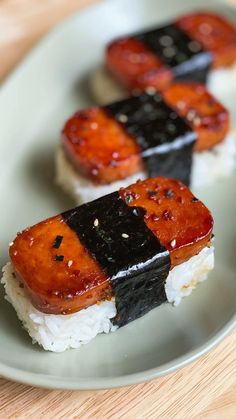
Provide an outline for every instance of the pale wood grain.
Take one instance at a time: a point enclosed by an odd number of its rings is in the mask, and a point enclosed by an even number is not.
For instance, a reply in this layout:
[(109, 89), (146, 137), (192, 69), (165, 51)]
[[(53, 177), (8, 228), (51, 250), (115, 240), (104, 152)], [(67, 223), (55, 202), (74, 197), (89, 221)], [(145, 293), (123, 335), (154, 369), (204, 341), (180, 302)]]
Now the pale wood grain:
[(0, 380), (0, 417), (9, 418), (15, 417), (34, 418), (44, 417), (51, 418), (66, 418), (70, 417), (89, 418), (174, 418), (178, 419), (191, 418), (234, 419), (236, 415), (236, 352), (235, 348), (236, 340), (236, 331), (229, 336), (213, 351), (183, 369), (172, 374), (152, 381), (151, 382), (119, 389), (96, 392), (92, 391), (66, 391), (37, 389), (31, 387), (9, 382), (3, 379)]
[(96, 2), (98, 0), (2, 0), (0, 3), (0, 53), (1, 60), (0, 73), (0, 80), (3, 80), (4, 78), (37, 41), (60, 21), (69, 15), (85, 6)]
[[(225, 419), (236, 419), (236, 331), (229, 336), (214, 350), (189, 366), (170, 375), (151, 382), (119, 389), (96, 392), (66, 391), (38, 389), (0, 379), (0, 418), (106, 418), (152, 418), (169, 419), (173, 418), (182, 419), (190, 418)], [(3, 79), (40, 37), (66, 16), (86, 5), (97, 0), (0, 0), (0, 54), (1, 58), (0, 79)]]

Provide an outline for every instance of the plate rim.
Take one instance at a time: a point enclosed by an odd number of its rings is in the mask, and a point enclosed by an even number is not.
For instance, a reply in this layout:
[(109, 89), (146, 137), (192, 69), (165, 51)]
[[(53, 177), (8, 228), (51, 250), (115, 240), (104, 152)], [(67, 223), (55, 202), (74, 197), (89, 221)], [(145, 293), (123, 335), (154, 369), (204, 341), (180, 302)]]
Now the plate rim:
[[(226, 336), (236, 328), (236, 312), (229, 321), (211, 338), (195, 349), (187, 352), (183, 355), (161, 365), (161, 366), (130, 374), (113, 377), (89, 377), (86, 379), (75, 377), (61, 377), (53, 375), (48, 375), (29, 372), (20, 369), (7, 366), (0, 361), (0, 376), (16, 382), (37, 387), (48, 389), (75, 390), (101, 390), (124, 387), (149, 381), (179, 370), (198, 359), (210, 351), (223, 341)], [(90, 381), (94, 382), (91, 385)]]
[[(8, 379), (18, 383), (48, 389), (75, 390), (100, 390), (124, 387), (149, 381), (176, 371), (195, 361), (220, 344), (222, 340), (236, 328), (236, 311), (227, 322), (210, 338), (204, 343), (200, 345), (195, 349), (187, 352), (183, 355), (163, 364), (160, 366), (134, 373), (124, 375), (105, 377), (90, 377), (86, 378), (72, 377), (62, 377), (50, 374), (48, 375), (31, 372), (9, 366), (0, 361), (0, 377)], [(88, 6), (68, 16), (58, 23), (41, 38), (18, 63), (14, 69), (5, 77), (3, 83), (0, 87), (0, 96), (4, 95), (8, 88), (19, 76), (34, 58), (34, 56), (44, 49), (45, 45), (60, 31), (74, 20), (78, 19), (78, 15), (89, 13), (91, 9), (101, 8), (110, 3), (110, 0), (103, 0)], [(236, 9), (225, 0), (218, 0), (216, 4), (226, 4), (227, 8), (233, 10), (236, 14)], [(121, 0), (112, 0), (118, 2)]]

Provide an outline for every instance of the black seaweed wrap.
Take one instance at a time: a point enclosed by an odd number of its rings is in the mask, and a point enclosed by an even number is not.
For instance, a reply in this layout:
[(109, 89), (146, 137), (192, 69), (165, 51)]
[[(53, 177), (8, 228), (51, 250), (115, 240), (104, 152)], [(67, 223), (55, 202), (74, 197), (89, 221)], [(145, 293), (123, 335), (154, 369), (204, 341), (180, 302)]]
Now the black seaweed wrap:
[(175, 79), (180, 80), (192, 80), (203, 83), (206, 83), (207, 77), (212, 61), (212, 57), (211, 53), (204, 50), (200, 43), (192, 39), (182, 30), (173, 24), (171, 24), (163, 27), (146, 32), (135, 36), (135, 38), (143, 42), (166, 64), (173, 69)]
[(116, 303), (117, 315), (113, 323), (121, 326), (141, 316), (166, 300), (164, 285), (170, 269), (170, 256), (168, 250), (162, 246), (158, 239), (148, 228), (143, 220), (144, 210), (137, 207), (129, 207), (116, 192), (61, 214), (63, 219), (71, 229), (75, 231), (82, 243), (89, 251), (109, 277)]
[(190, 183), (193, 147), (197, 138), (196, 134), (188, 124), (172, 109), (166, 104), (158, 93), (152, 95), (144, 93), (139, 96), (135, 96), (106, 106), (104, 109), (114, 117), (117, 121), (121, 122), (127, 132), (134, 137), (141, 150), (141, 155), (145, 164), (148, 175), (154, 177), (159, 175), (179, 179), (187, 185), (191, 184)]

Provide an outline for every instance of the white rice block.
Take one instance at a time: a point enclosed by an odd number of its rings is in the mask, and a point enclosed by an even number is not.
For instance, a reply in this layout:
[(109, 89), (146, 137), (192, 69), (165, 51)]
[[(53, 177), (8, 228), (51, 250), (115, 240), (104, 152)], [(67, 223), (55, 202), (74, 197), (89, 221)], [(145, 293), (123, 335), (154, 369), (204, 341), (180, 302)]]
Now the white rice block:
[(67, 315), (60, 315), (46, 314), (39, 311), (32, 305), (26, 293), (24, 288), (20, 287), (19, 281), (13, 276), (14, 268), (10, 262), (3, 269), (3, 276), (1, 281), (4, 285), (6, 294), (6, 299), (12, 304), (16, 311), (18, 318), (23, 322), (23, 327), (27, 330), (33, 341), (39, 343), (46, 350), (57, 352), (61, 352), (71, 348), (79, 348), (82, 344), (86, 344), (94, 338), (98, 333), (107, 333), (116, 329), (109, 320), (116, 316), (116, 310), (114, 300), (101, 302), (75, 313)]
[[(114, 299), (93, 305), (76, 313), (68, 315), (64, 315), (46, 314), (38, 311), (31, 303), (26, 293), (24, 288), (20, 287), (19, 281), (15, 278), (14, 269), (10, 262), (3, 269), (3, 276), (1, 281), (5, 288), (6, 298), (14, 307), (18, 317), (22, 322), (24, 327), (28, 332), (34, 343), (36, 342), (46, 350), (57, 352), (61, 352), (71, 348), (79, 348), (80, 346), (89, 342), (99, 333), (108, 333), (118, 328), (112, 324), (111, 320), (116, 314), (116, 308)], [(180, 303), (181, 299), (191, 293), (198, 283), (204, 281), (207, 277), (207, 273), (214, 267), (214, 249), (213, 246), (209, 248), (205, 247), (198, 255), (192, 257), (186, 262), (176, 267), (171, 270), (166, 281), (165, 288), (168, 301), (176, 306)]]
[(213, 183), (217, 180), (227, 177), (231, 175), (235, 167), (236, 163), (236, 130), (231, 130), (227, 135), (223, 141), (214, 147), (208, 150), (200, 152), (195, 152), (193, 155), (193, 160), (191, 180), (191, 188), (195, 189), (199, 189), (209, 185)]
[(183, 297), (189, 296), (198, 283), (202, 282), (207, 279), (208, 272), (214, 268), (214, 247), (212, 246), (210, 247), (205, 247), (199, 254), (194, 256), (187, 261), (173, 268), (170, 272), (167, 278), (165, 286), (165, 290), (168, 302), (173, 304), (175, 306), (179, 305)]
[[(103, 66), (95, 70), (90, 79), (90, 85), (92, 93), (94, 99), (99, 105), (103, 105), (111, 103), (128, 97), (128, 93)], [(236, 63), (229, 67), (214, 70), (210, 71), (208, 76), (207, 87), (212, 94), (220, 101), (227, 106), (231, 105), (232, 93), (236, 91)]]
[(90, 76), (90, 88), (92, 96), (95, 102), (100, 105), (105, 105), (117, 101), (121, 100), (129, 96), (127, 90), (125, 90), (105, 68), (101, 66), (96, 69)]
[(122, 180), (116, 181), (110, 184), (101, 185), (97, 185), (79, 173), (70, 162), (64, 152), (61, 146), (56, 152), (56, 183), (72, 196), (74, 197), (75, 201), (79, 204), (85, 203), (110, 193), (116, 191), (122, 187), (126, 187), (135, 182), (139, 179), (143, 180), (147, 177), (144, 172), (139, 172)]
[[(108, 194), (117, 190), (121, 187), (126, 187), (140, 179), (142, 180), (148, 177), (145, 171), (139, 172), (122, 180), (114, 182), (110, 184), (102, 185), (96, 185), (79, 173), (69, 161), (61, 146), (56, 153), (56, 183), (62, 187), (67, 192), (74, 197), (75, 201), (79, 204), (91, 201), (101, 196)], [(226, 137), (225, 140), (208, 151), (198, 152), (194, 152), (193, 157), (191, 187), (198, 189), (212, 183), (220, 178), (226, 177), (230, 175), (235, 167), (236, 157), (236, 132), (232, 130)]]
[(232, 99), (234, 100), (234, 92), (236, 92), (236, 62), (234, 65), (224, 68), (213, 70), (209, 73), (207, 84), (207, 87), (212, 94), (220, 101), (227, 106), (231, 105)]

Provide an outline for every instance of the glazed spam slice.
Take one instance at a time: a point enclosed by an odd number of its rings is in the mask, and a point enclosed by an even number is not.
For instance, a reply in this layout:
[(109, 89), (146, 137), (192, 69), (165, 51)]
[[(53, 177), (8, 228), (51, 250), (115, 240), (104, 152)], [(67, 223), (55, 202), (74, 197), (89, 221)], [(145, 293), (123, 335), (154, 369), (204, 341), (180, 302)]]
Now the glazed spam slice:
[(189, 185), (191, 176), (192, 154), (194, 152), (209, 150), (224, 140), (230, 128), (230, 120), (228, 111), (209, 93), (203, 85), (192, 82), (173, 84), (161, 94), (150, 88), (144, 93), (103, 107), (94, 107), (78, 112), (67, 121), (63, 130), (62, 141), (63, 149), (68, 159), (76, 170), (96, 184), (106, 184), (129, 177), (145, 169), (150, 177), (160, 175), (177, 178)]
[(187, 79), (205, 83), (209, 72), (214, 68), (225, 67), (233, 64), (236, 59), (236, 31), (234, 25), (222, 16), (208, 12), (199, 12), (188, 14), (167, 25), (144, 32), (120, 38), (111, 42), (108, 46), (106, 52), (106, 66), (119, 82), (129, 90), (131, 91), (138, 88), (142, 90), (149, 86), (153, 86), (159, 90), (165, 89), (173, 80)]
[(225, 67), (234, 63), (236, 59), (236, 30), (235, 25), (222, 16), (203, 11), (196, 13), (188, 14), (181, 17), (176, 21), (176, 25), (185, 32), (192, 38), (200, 43), (206, 51), (212, 52), (212, 64), (213, 68)]
[[(173, 269), (189, 260), (211, 244), (213, 221), (211, 214), (204, 204), (194, 197), (188, 188), (176, 180), (159, 177), (138, 182), (128, 187), (41, 222), (19, 233), (10, 247), (10, 256), (16, 277), (22, 285), (33, 306), (42, 313), (68, 314), (77, 312), (101, 301), (115, 298), (117, 311), (116, 324), (123, 325), (147, 311), (147, 301), (144, 309), (141, 298), (150, 299), (150, 309), (166, 300), (164, 285), (166, 278)], [(131, 302), (131, 296), (136, 297)]]

